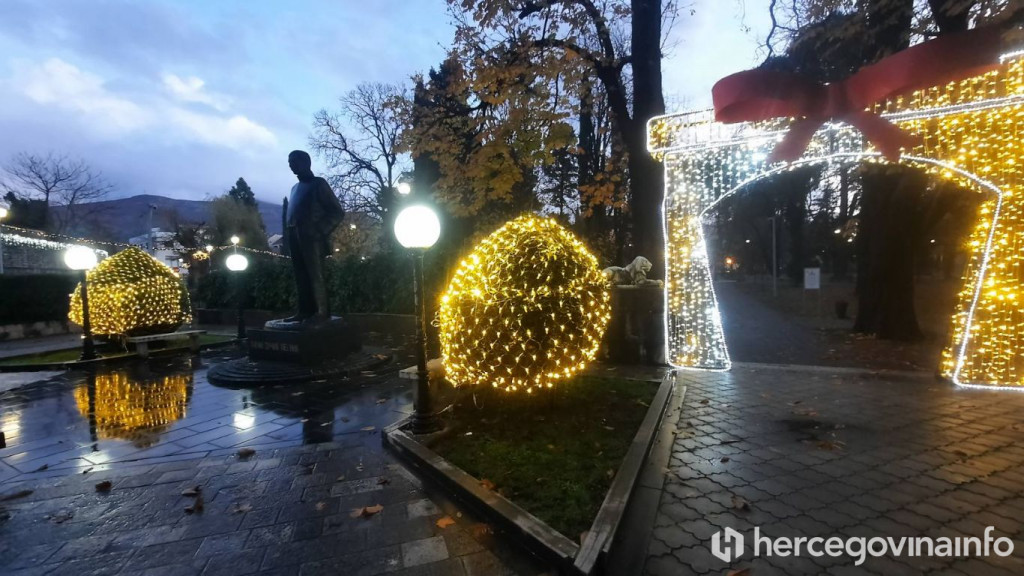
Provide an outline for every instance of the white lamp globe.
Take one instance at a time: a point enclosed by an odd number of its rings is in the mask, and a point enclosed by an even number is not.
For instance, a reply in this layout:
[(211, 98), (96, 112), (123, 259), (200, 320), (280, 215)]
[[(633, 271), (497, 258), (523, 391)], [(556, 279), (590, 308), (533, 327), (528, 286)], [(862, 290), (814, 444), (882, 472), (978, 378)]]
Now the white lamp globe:
[(404, 196), (410, 194), (412, 190), (410, 184), (406, 182), (400, 182), (397, 186), (397, 190), (399, 194)]
[(214, 246), (212, 245), (206, 245), (205, 248), (206, 248), (206, 252), (211, 253), (213, 252)]
[(5, 218), (8, 214), (8, 210), (5, 206), (0, 206), (0, 219), (1, 219)]
[(64, 252), (64, 262), (71, 270), (89, 270), (96, 266), (97, 262), (97, 257), (95, 252), (90, 248), (83, 246), (71, 246)]
[(233, 245), (237, 245), (240, 241), (240, 240), (238, 236), (231, 236), (230, 240)]
[(246, 270), (248, 265), (248, 260), (243, 254), (231, 254), (226, 260), (226, 265), (229, 270), (237, 272)]
[(394, 226), (395, 235), (400, 244), (407, 248), (430, 248), (438, 240), (440, 233), (440, 222), (435, 212), (427, 206), (415, 205), (403, 209), (396, 218)]

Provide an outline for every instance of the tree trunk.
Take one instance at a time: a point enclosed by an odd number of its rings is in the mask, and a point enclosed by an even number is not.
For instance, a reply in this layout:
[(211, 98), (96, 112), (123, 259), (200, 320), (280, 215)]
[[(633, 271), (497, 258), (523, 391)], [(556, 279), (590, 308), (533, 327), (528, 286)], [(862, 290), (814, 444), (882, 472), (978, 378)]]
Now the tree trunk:
[(634, 255), (644, 255), (653, 265), (650, 277), (664, 278), (664, 244), (662, 215), (663, 175), (661, 165), (650, 156), (646, 149), (646, 123), (648, 119), (665, 111), (662, 85), (660, 41), (661, 36), (662, 0), (632, 0), (631, 46), (633, 86), (633, 119), (627, 126), (628, 136), (624, 139), (629, 157), (628, 164), (630, 179)]
[(884, 167), (865, 171), (862, 182), (861, 226), (857, 237), (858, 255), (858, 273), (857, 284), (858, 310), (853, 331), (876, 334), (880, 339), (909, 341), (922, 338), (914, 306), (914, 261), (922, 224), (921, 199), (927, 185), (927, 177), (920, 172)]

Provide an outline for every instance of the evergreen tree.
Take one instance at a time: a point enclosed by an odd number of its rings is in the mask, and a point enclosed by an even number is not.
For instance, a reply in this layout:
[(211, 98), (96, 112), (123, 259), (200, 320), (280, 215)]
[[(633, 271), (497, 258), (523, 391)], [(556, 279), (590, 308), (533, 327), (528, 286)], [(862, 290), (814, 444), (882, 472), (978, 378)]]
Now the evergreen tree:
[(240, 177), (232, 188), (227, 192), (228, 196), (248, 207), (255, 208), (257, 204), (254, 194), (252, 190), (243, 178)]

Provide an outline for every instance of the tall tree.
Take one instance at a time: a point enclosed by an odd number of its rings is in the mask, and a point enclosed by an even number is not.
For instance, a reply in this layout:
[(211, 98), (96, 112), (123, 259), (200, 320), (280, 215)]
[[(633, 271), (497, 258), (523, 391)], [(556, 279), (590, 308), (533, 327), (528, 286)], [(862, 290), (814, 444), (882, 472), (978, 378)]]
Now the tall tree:
[[(663, 274), (660, 203), (662, 192), (661, 169), (646, 152), (645, 128), (648, 117), (664, 112), (660, 74), (662, 21), (666, 14), (674, 13), (675, 2), (656, 0), (611, 0), (599, 3), (592, 0), (448, 0), (458, 25), (456, 53), (465, 64), (470, 85), (481, 95), (480, 104), (493, 106), (506, 102), (516, 103), (516, 110), (523, 110), (524, 98), (532, 99), (525, 109), (537, 111), (545, 108), (567, 119), (566, 101), (578, 108), (586, 99), (579, 89), (589, 86), (585, 79), (594, 78), (606, 96), (611, 119), (610, 129), (623, 148), (630, 187), (629, 211), (632, 222), (633, 253), (645, 253), (655, 264), (655, 274)], [(526, 88), (513, 91), (504, 89), (513, 86)]]
[[(42, 200), (45, 206), (44, 228), (64, 234), (97, 209), (88, 205), (106, 198), (114, 189), (99, 172), (95, 171), (82, 160), (50, 152), (45, 155), (24, 152), (16, 155), (3, 167), (0, 183), (4, 192), (20, 199)], [(64, 207), (59, 211), (49, 210), (55, 204)]]
[(254, 193), (250, 187), (242, 177), (240, 177), (232, 188), (227, 192), (228, 196), (248, 207), (253, 208), (257, 208), (257, 202), (255, 198)]
[(315, 115), (310, 143), (315, 152), (327, 161), (330, 172), (327, 177), (348, 212), (369, 214), (385, 222), (385, 228), (389, 229), (396, 196), (396, 189), (400, 176), (411, 167), (409, 157), (399, 149), (406, 112), (409, 106), (406, 89), (398, 85), (365, 82), (341, 97), (338, 111), (319, 110)]

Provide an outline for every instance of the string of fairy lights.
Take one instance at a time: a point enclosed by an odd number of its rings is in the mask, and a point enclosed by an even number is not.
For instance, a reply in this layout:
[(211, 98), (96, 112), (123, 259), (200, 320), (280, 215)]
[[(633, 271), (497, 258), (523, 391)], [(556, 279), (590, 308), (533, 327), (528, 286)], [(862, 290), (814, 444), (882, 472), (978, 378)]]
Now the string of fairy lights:
[[(986, 195), (967, 245), (971, 251), (952, 321), (950, 342), (944, 351), (940, 371), (959, 385), (1024, 389), (1024, 363), (1020, 352), (1024, 346), (1024, 312), (1020, 290), (1024, 269), (1024, 120), (1024, 50), (1002, 56), (1000, 68), (975, 77), (914, 92), (877, 105), (874, 110), (904, 130), (919, 137), (921, 144), (905, 151), (900, 161)], [(665, 161), (665, 188), (667, 356), (675, 366), (725, 370), (729, 363), (702, 233), (702, 218), (722, 199), (769, 173), (797, 168), (808, 163), (886, 162), (856, 129), (842, 123), (828, 123), (816, 133), (803, 157), (798, 162), (768, 165), (768, 155), (784, 135), (792, 119), (730, 125), (717, 124), (707, 111), (658, 117), (649, 122), (648, 141), (650, 151)]]
[[(147, 332), (170, 332), (191, 321), (191, 308), (188, 293), (177, 273), (137, 247), (131, 247), (104, 260), (87, 273), (89, 300), (90, 321), (93, 333), (103, 335), (135, 335)], [(82, 324), (81, 284), (71, 296), (69, 319), (76, 324)]]
[(509, 222), (486, 238), (460, 263), (441, 299), (439, 314), (439, 333), (446, 378), (456, 386), (487, 384), (507, 392), (531, 392), (552, 388), (560, 381), (570, 378), (595, 357), (610, 316), (610, 293), (595, 256), (576, 237), (553, 220), (527, 214)]

